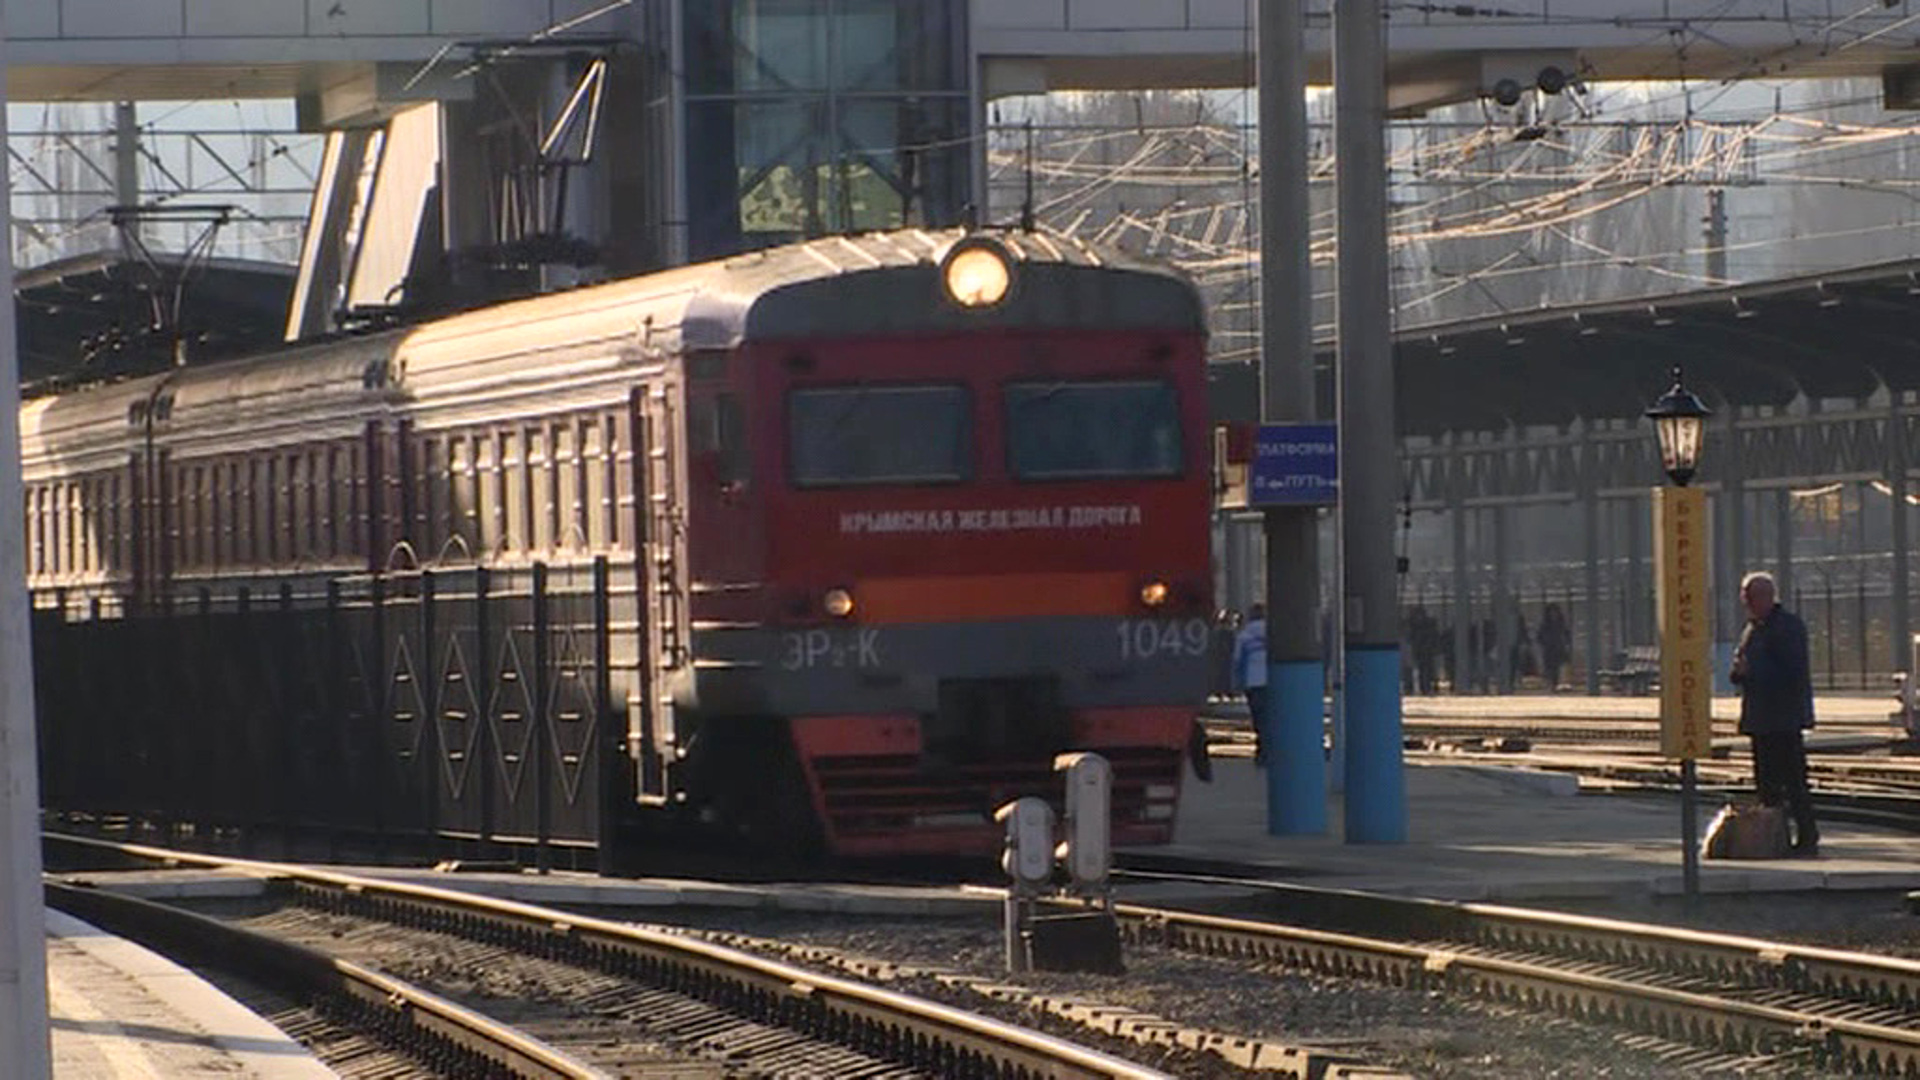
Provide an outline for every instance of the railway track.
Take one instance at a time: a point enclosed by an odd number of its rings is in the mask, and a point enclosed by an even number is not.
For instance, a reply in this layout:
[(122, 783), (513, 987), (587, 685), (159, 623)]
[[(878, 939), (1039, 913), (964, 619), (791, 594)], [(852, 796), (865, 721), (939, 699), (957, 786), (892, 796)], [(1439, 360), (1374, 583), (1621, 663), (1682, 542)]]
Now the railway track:
[[(419, 1048), (406, 1051), (436, 1076), (620, 1076), (638, 1063), (659, 1064), (663, 1048), (706, 1063), (711, 1072), (679, 1075), (818, 1075), (887, 1077), (1163, 1077), (1164, 1073), (1066, 1040), (919, 998), (712, 944), (683, 935), (456, 892), (287, 865), (194, 856), (158, 849), (61, 839), (178, 866), (223, 867), (264, 876), (284, 906), (258, 920), (266, 935), (219, 937), (233, 928), (193, 915), (189, 931), (169, 932), (202, 939), (200, 956), (267, 951), (300, 958), (281, 965), (304, 969), (366, 970), (329, 953), (362, 951), (376, 954), (383, 967), (426, 971), (441, 979), (464, 971), (472, 982), (513, 988), (498, 1004), (515, 1012), (509, 1023), (474, 1015), (458, 1034), (446, 1031), (446, 1013), (412, 1005), (414, 997), (373, 996), (371, 1003), (406, 1002), (395, 1009), (429, 1033)], [(170, 909), (146, 904), (133, 916), (125, 900), (67, 882), (50, 887), (50, 903), (141, 939), (146, 922), (171, 917)], [(476, 1047), (483, 1037), (523, 1043), (552, 1055), (552, 1063), (473, 1066), (506, 1059), (505, 1051)], [(369, 1030), (384, 1043), (390, 1035), (376, 1025)]]
[(1261, 919), (1249, 919), (1128, 905), (1116, 909), (1131, 941), (1235, 960), (1374, 980), (1420, 992), (1464, 995), (1520, 1008), (1621, 1027), (1670, 1042), (1689, 1044), (1752, 1068), (1787, 1068), (1812, 1064), (1838, 1072), (1902, 1076), (1920, 1075), (1920, 962), (1612, 920), (1494, 906), (1426, 901), (1225, 877), (1133, 871), (1135, 877), (1207, 882), (1260, 891)]
[(249, 998), (268, 997), (281, 1010), (298, 1001), (308, 1017), (298, 1035), (309, 1044), (353, 1041), (354, 1075), (407, 1075), (409, 1070), (435, 1076), (482, 1076), (534, 1080), (589, 1080), (603, 1075), (554, 1047), (413, 984), (308, 947), (244, 931), (206, 917), (165, 905), (50, 880), (45, 886), (48, 905), (199, 966), (217, 966), (223, 974), (245, 980)]

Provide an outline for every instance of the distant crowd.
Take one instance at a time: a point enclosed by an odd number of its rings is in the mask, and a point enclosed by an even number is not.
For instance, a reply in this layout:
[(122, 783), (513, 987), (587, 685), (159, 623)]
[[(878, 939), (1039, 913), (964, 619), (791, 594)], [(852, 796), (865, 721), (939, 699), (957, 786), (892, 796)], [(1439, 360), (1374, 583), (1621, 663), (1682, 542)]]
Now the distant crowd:
[[(1516, 688), (1534, 679), (1548, 692), (1563, 688), (1573, 653), (1572, 628), (1560, 604), (1549, 602), (1540, 611), (1537, 631), (1531, 626), (1523, 609), (1516, 613), (1516, 623), (1505, 657), (1500, 656), (1500, 639), (1495, 621), (1490, 617), (1468, 624), (1466, 635), (1467, 655), (1462, 665), (1454, 625), (1439, 621), (1421, 604), (1406, 613), (1402, 627), (1402, 691), (1409, 695), (1437, 694), (1443, 685), (1453, 692), (1491, 693), (1503, 680)], [(1255, 603), (1246, 613), (1224, 608), (1217, 617), (1215, 634), (1216, 692), (1243, 694), (1252, 678), (1264, 684), (1264, 674), (1251, 674), (1264, 663), (1264, 624), (1264, 606)], [(1322, 662), (1330, 662), (1333, 631), (1329, 614), (1321, 614)], [(1259, 660), (1249, 664), (1256, 649)], [(1258, 634), (1256, 646), (1249, 631)]]
[(1519, 687), (1526, 680), (1539, 679), (1548, 692), (1562, 688), (1572, 654), (1572, 628), (1560, 604), (1548, 602), (1540, 612), (1538, 631), (1531, 629), (1523, 609), (1516, 611), (1516, 622), (1505, 657), (1500, 656), (1500, 638), (1495, 621), (1488, 617), (1467, 626), (1467, 657), (1464, 666), (1456, 654), (1458, 637), (1452, 624), (1439, 623), (1423, 606), (1415, 606), (1404, 619), (1402, 679), (1404, 693), (1424, 695), (1438, 693), (1443, 678), (1450, 689), (1486, 693), (1500, 680), (1503, 662), (1506, 684)]

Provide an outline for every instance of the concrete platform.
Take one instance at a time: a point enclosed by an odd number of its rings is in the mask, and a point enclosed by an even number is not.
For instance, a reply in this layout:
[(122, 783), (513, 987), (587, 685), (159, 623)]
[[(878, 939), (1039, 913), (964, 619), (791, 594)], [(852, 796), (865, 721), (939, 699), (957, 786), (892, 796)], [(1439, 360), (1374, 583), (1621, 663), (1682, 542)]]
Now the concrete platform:
[(47, 912), (48, 987), (53, 1069), (55, 1080), (167, 1080), (205, 1076), (275, 1080), (333, 1080), (337, 1074), (314, 1059), (304, 1047), (195, 974), (157, 954), (60, 912)]
[[(1682, 884), (1679, 800), (1650, 796), (1579, 793), (1560, 775), (1485, 765), (1410, 765), (1406, 768), (1409, 842), (1398, 845), (1348, 845), (1341, 838), (1342, 798), (1329, 798), (1330, 835), (1270, 836), (1265, 829), (1266, 773), (1244, 758), (1215, 759), (1213, 783), (1184, 782), (1174, 844), (1157, 850), (1167, 855), (1260, 864), (1297, 883), (1464, 900), (1533, 900), (1640, 894), (1679, 894)], [(1920, 838), (1858, 826), (1823, 823), (1820, 858), (1767, 861), (1703, 860), (1703, 892), (1920, 888)], [(1701, 828), (1721, 804), (1715, 796), (1701, 796)]]

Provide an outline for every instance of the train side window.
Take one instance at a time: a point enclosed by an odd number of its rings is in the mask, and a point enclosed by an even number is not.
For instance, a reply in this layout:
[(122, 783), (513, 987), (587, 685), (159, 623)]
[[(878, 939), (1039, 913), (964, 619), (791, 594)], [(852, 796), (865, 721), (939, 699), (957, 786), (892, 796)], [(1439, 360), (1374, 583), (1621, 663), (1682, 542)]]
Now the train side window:
[(530, 485), (527, 480), (528, 459), (524, 451), (524, 432), (517, 428), (509, 428), (501, 433), (502, 508), (504, 516), (504, 532), (506, 549), (516, 552), (524, 552), (528, 549)]
[(585, 516), (587, 520), (587, 539), (592, 549), (599, 550), (607, 546), (610, 519), (606, 481), (604, 428), (598, 417), (589, 417), (583, 423), (582, 470), (585, 480)]
[(71, 561), (69, 552), (70, 538), (70, 527), (65, 518), (65, 508), (67, 483), (61, 482), (53, 485), (50, 515), (53, 522), (53, 569), (56, 574), (64, 574), (70, 569)]
[(264, 454), (255, 459), (256, 483), (256, 498), (260, 515), (256, 537), (257, 559), (263, 564), (272, 564), (280, 558), (280, 518), (279, 501), (280, 489), (278, 457), (273, 455)]
[(95, 570), (95, 553), (96, 549), (93, 516), (96, 502), (93, 496), (94, 484), (92, 478), (83, 478), (76, 483), (78, 526), (79, 551), (77, 569), (88, 574)]
[(419, 467), (419, 533), (422, 559), (438, 559), (445, 541), (444, 518), (448, 484), (443, 445), (437, 438), (422, 438), (419, 443), (418, 455)]
[(634, 504), (630, 468), (632, 463), (626, 454), (626, 442), (619, 437), (626, 428), (626, 418), (618, 413), (609, 413), (600, 419), (607, 432), (607, 460), (600, 464), (607, 473), (607, 545), (617, 549), (628, 541), (625, 528), (620, 528), (626, 508)]
[(234, 485), (236, 494), (234, 512), (237, 524), (234, 554), (235, 564), (239, 566), (253, 565), (257, 557), (257, 512), (254, 462), (250, 458), (240, 457), (233, 462)]
[(346, 473), (343, 486), (347, 495), (341, 544), (344, 554), (365, 558), (370, 553), (366, 550), (370, 510), (368, 484), (365, 472), (367, 464), (362, 442), (356, 440), (345, 447)]
[(75, 570), (83, 573), (92, 569), (93, 550), (92, 515), (92, 480), (85, 478), (74, 481), (73, 490), (73, 515), (75, 530)]
[(219, 523), (218, 500), (218, 462), (200, 467), (200, 490), (201, 518), (200, 526), (201, 566), (212, 567), (218, 560), (217, 550)]
[(540, 551), (549, 551), (554, 547), (555, 520), (553, 461), (549, 451), (550, 433), (544, 428), (536, 428), (529, 432), (528, 454), (532, 519), (531, 541), (534, 548)]
[(94, 494), (95, 500), (94, 521), (96, 532), (96, 551), (97, 569), (104, 574), (113, 570), (114, 546), (110, 478), (104, 475), (97, 478), (94, 483)]
[(64, 536), (63, 522), (61, 518), (61, 505), (63, 493), (63, 485), (57, 482), (49, 485), (45, 513), (49, 528), (48, 560), (49, 572), (56, 575), (64, 572), (65, 564), (62, 557)]
[(317, 446), (309, 453), (311, 486), (309, 497), (310, 513), (311, 547), (316, 559), (322, 560), (329, 554), (327, 531), (329, 474), (328, 469), (328, 450), (323, 446)]
[(66, 570), (71, 574), (82, 570), (84, 558), (84, 542), (81, 534), (82, 504), (79, 482), (73, 481), (65, 484), (66, 538)]
[(218, 569), (226, 562), (227, 538), (230, 534), (228, 506), (229, 502), (226, 493), (226, 464), (217, 458), (208, 466), (209, 480), (208, 519), (209, 565), (211, 569)]
[(110, 556), (117, 566), (126, 566), (129, 562), (126, 546), (128, 542), (125, 529), (126, 517), (123, 510), (121, 479), (117, 472), (108, 478), (108, 491), (109, 533), (112, 538)]
[(73, 545), (73, 556), (72, 571), (77, 574), (83, 574), (90, 569), (91, 549), (88, 516), (90, 483), (85, 477), (72, 482), (69, 489), (69, 516), (72, 527)]
[[(180, 509), (180, 560), (178, 566), (182, 569), (199, 567), (200, 515), (200, 496), (197, 479), (200, 470), (198, 466), (184, 466), (179, 470), (180, 488), (176, 501)], [(85, 530), (90, 536), (93, 531), (91, 517), (83, 508)], [(92, 502), (92, 483), (87, 485), (89, 507)], [(90, 570), (92, 559), (89, 552), (88, 564)]]
[(59, 572), (59, 526), (57, 515), (58, 483), (52, 483), (43, 488), (40, 514), (45, 526), (45, 572), (51, 575)]
[(273, 482), (274, 542), (274, 559), (276, 563), (297, 559), (298, 553), (294, 546), (295, 526), (293, 511), (293, 455), (274, 455), (269, 462)]
[(732, 484), (743, 478), (744, 445), (740, 404), (737, 395), (729, 392), (695, 395), (689, 403), (689, 425), (696, 466), (712, 482), (724, 485)]
[(476, 435), (475, 469), (477, 473), (479, 501), (478, 513), (480, 534), (478, 553), (490, 558), (497, 553), (501, 535), (499, 479), (495, 441), (491, 434)]
[(556, 546), (564, 550), (572, 550), (585, 540), (585, 531), (581, 524), (580, 486), (580, 474), (575, 423), (569, 420), (561, 422), (556, 431), (555, 454), (558, 478), (557, 504), (558, 510)]
[(455, 532), (470, 554), (477, 556), (477, 502), (473, 467), (471, 438), (463, 435), (450, 438), (452, 497), (451, 516)]
[(327, 502), (324, 531), (327, 554), (336, 559), (347, 555), (350, 547), (345, 539), (346, 519), (350, 498), (348, 486), (351, 482), (346, 447), (337, 444), (328, 448), (328, 472), (325, 495)]
[(316, 552), (312, 540), (313, 517), (312, 510), (312, 460), (309, 452), (295, 449), (288, 457), (289, 478), (290, 534), (289, 545), (294, 559), (303, 562), (310, 561)]
[(36, 575), (45, 575), (45, 530), (41, 512), (44, 502), (43, 488), (37, 485), (27, 490), (25, 516), (29, 524), (32, 572)]
[(81, 506), (80, 487), (77, 481), (65, 484), (66, 508), (66, 569), (70, 574), (79, 571), (82, 565), (84, 546), (81, 536)]
[(195, 467), (194, 497), (195, 501), (195, 562), (198, 567), (204, 568), (212, 563), (215, 521), (212, 508), (212, 467), (204, 464)]

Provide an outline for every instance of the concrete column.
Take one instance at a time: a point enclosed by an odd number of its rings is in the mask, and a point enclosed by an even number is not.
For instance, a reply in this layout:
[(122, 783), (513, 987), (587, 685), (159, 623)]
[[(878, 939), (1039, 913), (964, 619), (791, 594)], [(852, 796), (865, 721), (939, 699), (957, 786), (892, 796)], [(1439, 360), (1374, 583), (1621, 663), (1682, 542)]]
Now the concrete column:
[(1890, 389), (1888, 440), (1892, 558), (1891, 575), (1891, 670), (1906, 670), (1911, 662), (1909, 647), (1911, 627), (1909, 558), (1910, 554), (1909, 451), (1904, 413), (1901, 407), (1904, 391)]
[(1593, 695), (1600, 693), (1599, 672), (1602, 667), (1601, 616), (1604, 606), (1601, 590), (1601, 537), (1604, 531), (1602, 509), (1599, 497), (1599, 458), (1590, 420), (1583, 420), (1579, 483), (1584, 530), (1583, 588), (1586, 599), (1584, 618), (1586, 693)]
[[(1313, 359), (1306, 94), (1307, 68), (1302, 5), (1293, 0), (1263, 0), (1259, 9), (1259, 102), (1261, 182), (1261, 318), (1263, 418), (1274, 423), (1315, 420), (1317, 396)], [(1327, 768), (1324, 745), (1324, 672), (1317, 640), (1319, 589), (1317, 509), (1311, 507), (1275, 507), (1265, 513), (1269, 683), (1267, 716), (1253, 718), (1268, 735), (1267, 828), (1272, 835), (1326, 832)]]
[(1452, 610), (1453, 638), (1452, 693), (1458, 695), (1471, 688), (1472, 659), (1469, 638), (1473, 613), (1469, 568), (1471, 557), (1468, 541), (1468, 512), (1465, 505), (1467, 481), (1464, 457), (1460, 450), (1459, 434), (1450, 435), (1448, 496), (1453, 558), (1453, 587)]
[(1393, 516), (1399, 481), (1387, 250), (1385, 27), (1380, 0), (1343, 0), (1334, 9), (1335, 134), (1337, 169), (1337, 280), (1344, 559), (1343, 603), (1347, 641), (1346, 840), (1351, 843), (1402, 843), (1406, 838), (1406, 819)]
[[(19, 378), (14, 304), (0, 305), (0, 771), (0, 879), (4, 879), (4, 893), (0, 893), (0, 1062), (6, 1063), (5, 1076), (30, 1080), (46, 1080), (50, 1072), (45, 945), (45, 922), (41, 878), (38, 776), (28, 593), (25, 586), (25, 535), (19, 435)], [(11, 247), (0, 253), (0, 295), (13, 296)], [(0, 237), (10, 235), (10, 193), (0, 185)], [(0, 144), (5, 138), (4, 110), (0, 110)], [(4, 86), (4, 64), (0, 62), (0, 86)]]
[(1727, 678), (1733, 650), (1745, 623), (1737, 601), (1739, 580), (1749, 570), (1746, 537), (1745, 489), (1737, 419), (1738, 407), (1727, 403), (1719, 440), (1704, 447), (1703, 462), (1713, 461), (1705, 455), (1718, 449), (1721, 465), (1714, 470), (1724, 478), (1716, 499), (1714, 552), (1718, 556), (1712, 582), (1712, 603), (1715, 613), (1715, 684), (1717, 693), (1732, 693), (1734, 688)]
[(1626, 592), (1622, 624), (1623, 648), (1635, 645), (1654, 644), (1652, 627), (1648, 619), (1651, 588), (1646, 564), (1651, 526), (1649, 495), (1637, 493), (1619, 501), (1620, 515), (1624, 525), (1626, 561), (1625, 574)]
[[(116, 102), (115, 107), (115, 137), (113, 146), (115, 193), (115, 204), (122, 207), (134, 207), (140, 204), (140, 135), (136, 102)], [(136, 239), (144, 227), (136, 220), (128, 224), (119, 240), (122, 253), (131, 257), (137, 255)]]
[(1794, 570), (1794, 529), (1791, 492), (1785, 488), (1775, 492), (1774, 503), (1776, 534), (1776, 578), (1781, 602), (1789, 605), (1804, 617), (1797, 592)]
[(1495, 636), (1492, 661), (1493, 667), (1491, 683), (1503, 694), (1511, 694), (1516, 689), (1510, 660), (1516, 641), (1516, 608), (1512, 573), (1513, 551), (1512, 507), (1502, 504), (1487, 511), (1493, 522), (1493, 561), (1494, 577), (1493, 596)]

